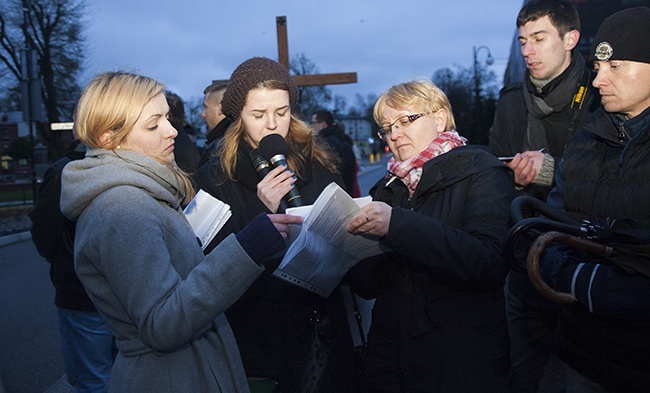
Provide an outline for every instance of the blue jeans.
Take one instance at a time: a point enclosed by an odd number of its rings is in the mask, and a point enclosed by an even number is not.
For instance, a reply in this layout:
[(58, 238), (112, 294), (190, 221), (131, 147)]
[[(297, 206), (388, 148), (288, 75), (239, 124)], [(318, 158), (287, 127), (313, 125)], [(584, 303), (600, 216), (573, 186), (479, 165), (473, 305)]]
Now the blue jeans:
[(108, 383), (114, 359), (117, 352), (113, 336), (103, 318), (95, 311), (85, 311), (57, 308), (57, 313), (62, 353), (67, 375), (68, 382), (80, 393), (102, 393), (108, 391)]

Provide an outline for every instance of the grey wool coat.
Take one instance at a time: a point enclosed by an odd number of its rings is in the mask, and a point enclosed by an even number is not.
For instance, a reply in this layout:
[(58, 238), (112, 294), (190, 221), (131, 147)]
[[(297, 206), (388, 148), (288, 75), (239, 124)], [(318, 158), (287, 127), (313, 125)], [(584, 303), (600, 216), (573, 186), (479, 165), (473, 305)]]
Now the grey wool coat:
[(263, 271), (240, 246), (232, 234), (210, 253), (204, 256), (195, 236), (180, 208), (182, 196), (179, 191), (178, 180), (166, 166), (147, 156), (132, 151), (89, 149), (85, 158), (66, 165), (62, 179), (61, 210), (69, 219), (77, 221), (75, 243), (75, 268), (89, 295), (115, 335), (119, 351), (112, 372), (108, 391), (121, 393), (136, 392), (249, 392), (236, 341), (224, 313)]

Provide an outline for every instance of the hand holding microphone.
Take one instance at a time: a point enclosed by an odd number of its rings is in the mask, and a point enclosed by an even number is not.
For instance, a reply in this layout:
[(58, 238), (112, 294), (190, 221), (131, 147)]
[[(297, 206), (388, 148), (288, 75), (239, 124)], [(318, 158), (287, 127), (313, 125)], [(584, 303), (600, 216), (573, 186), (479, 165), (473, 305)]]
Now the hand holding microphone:
[[(288, 172), (290, 171), (287, 164), (286, 157), (288, 154), (288, 148), (284, 139), (280, 134), (270, 134), (260, 140), (259, 149), (262, 157), (272, 165), (275, 169), (271, 173), (278, 170), (278, 175), (284, 171)], [(291, 207), (297, 207), (303, 205), (299, 190), (293, 185), (292, 188), (286, 193), (282, 199)], [(282, 171), (277, 169), (282, 167), (287, 167)], [(294, 175), (290, 172), (292, 177)]]
[[(288, 206), (285, 200), (281, 199), (277, 207), (277, 200), (270, 194), (274, 193), (278, 188), (271, 184), (267, 185), (264, 181), (265, 177), (270, 173), (273, 168), (270, 163), (263, 158), (260, 153), (259, 148), (251, 149), (250, 158), (262, 182), (258, 183), (258, 197), (271, 211), (275, 211), (282, 212), (286, 211)], [(276, 178), (275, 172), (271, 179), (280, 180)], [(285, 193), (287, 192), (280, 194), (280, 199)], [(278, 174), (281, 172), (277, 170)]]

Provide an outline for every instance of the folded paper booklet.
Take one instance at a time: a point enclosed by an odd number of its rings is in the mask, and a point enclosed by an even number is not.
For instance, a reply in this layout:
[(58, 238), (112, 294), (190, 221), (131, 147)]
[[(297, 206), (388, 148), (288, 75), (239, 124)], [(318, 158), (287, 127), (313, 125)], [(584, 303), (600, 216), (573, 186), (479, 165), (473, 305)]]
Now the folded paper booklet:
[(201, 244), (204, 250), (210, 242), (228, 220), (232, 214), (229, 205), (212, 196), (203, 190), (199, 190), (193, 200), (187, 206), (184, 210), (185, 215)]
[(378, 238), (347, 233), (348, 224), (357, 216), (363, 214), (361, 207), (371, 201), (371, 197), (353, 198), (334, 182), (326, 187), (313, 205), (287, 209), (286, 213), (304, 217), (303, 225), (290, 228), (292, 235), (288, 241), (290, 245), (279, 267), (274, 271), (273, 275), (325, 297), (329, 295), (353, 265), (362, 259), (388, 251), (388, 248), (379, 244)]

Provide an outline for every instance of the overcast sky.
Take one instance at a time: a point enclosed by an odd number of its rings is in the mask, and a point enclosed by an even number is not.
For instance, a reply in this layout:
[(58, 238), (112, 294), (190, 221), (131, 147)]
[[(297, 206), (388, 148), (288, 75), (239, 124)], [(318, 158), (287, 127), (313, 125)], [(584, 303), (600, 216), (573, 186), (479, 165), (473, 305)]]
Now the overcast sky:
[[(420, 77), (430, 78), (437, 69), (457, 66), (470, 67), (473, 61), (473, 47), (488, 46), (496, 61), (492, 67), (501, 82), (516, 28), (515, 18), (524, 0), (323, 0), (319, 1), (279, 0), (92, 0), (87, 3), (87, 58), (84, 84), (95, 74), (106, 71), (124, 70), (138, 72), (161, 81), (187, 101), (202, 96), (202, 90), (214, 79), (227, 79), (240, 62), (254, 56), (264, 56), (277, 60), (276, 16), (286, 16), (290, 59), (301, 53), (315, 63), (321, 73), (357, 72), (359, 83), (347, 85), (330, 85), (333, 94), (345, 96), (353, 106), (355, 94), (381, 93), (394, 84)], [(488, 52), (482, 49), (478, 54), (479, 61), (484, 62)]]

